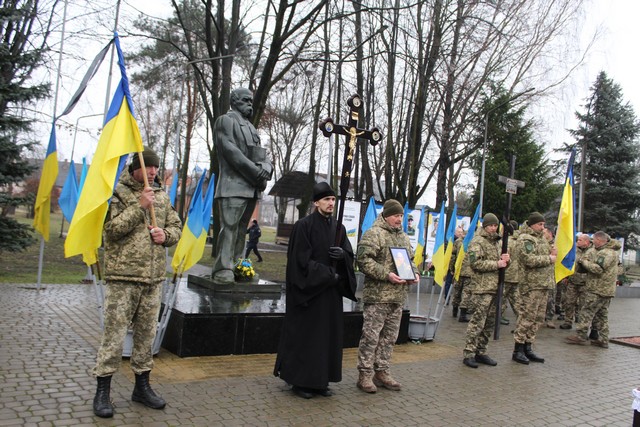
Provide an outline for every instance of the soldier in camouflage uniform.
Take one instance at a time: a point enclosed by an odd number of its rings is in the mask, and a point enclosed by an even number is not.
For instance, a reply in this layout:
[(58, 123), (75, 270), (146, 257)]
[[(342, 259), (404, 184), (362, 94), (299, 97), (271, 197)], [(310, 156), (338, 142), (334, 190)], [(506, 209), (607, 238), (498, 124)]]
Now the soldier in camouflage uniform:
[(408, 285), (415, 283), (419, 280), (418, 268), (412, 262), (411, 267), (416, 279), (412, 281), (402, 280), (396, 273), (389, 247), (406, 248), (412, 260), (413, 254), (409, 238), (402, 229), (402, 221), (404, 209), (400, 203), (392, 199), (385, 202), (382, 214), (378, 216), (371, 228), (364, 233), (358, 245), (357, 262), (360, 270), (365, 276), (363, 295), (362, 300), (364, 304), (363, 316), (364, 320), (358, 352), (358, 363), (359, 379), (357, 383), (358, 388), (368, 393), (375, 393), (380, 386), (396, 391), (401, 389), (401, 384), (392, 378), (389, 373), (390, 361), (395, 343), (399, 332), (402, 310), (408, 295)]
[(449, 268), (449, 274), (451, 274), (453, 278), (453, 292), (451, 298), (452, 309), (452, 313), (453, 317), (457, 317), (462, 295), (462, 289), (459, 283), (459, 280), (455, 280), (455, 267), (458, 254), (463, 243), (464, 237), (464, 231), (460, 228), (456, 228), (455, 235), (456, 239), (454, 240), (451, 258)]
[[(555, 282), (555, 269), (554, 265), (548, 266), (548, 273), (554, 283), (553, 287), (549, 290), (545, 315), (545, 320), (544, 325), (548, 328), (552, 329), (556, 329), (556, 326), (553, 321), (554, 316), (556, 312), (557, 285)], [(548, 227), (543, 230), (543, 234), (549, 243), (551, 247), (555, 247), (555, 239), (553, 233)]]
[[(153, 366), (152, 346), (156, 332), (161, 301), (162, 284), (166, 276), (166, 262), (165, 247), (175, 245), (181, 236), (181, 222), (167, 195), (156, 180), (160, 159), (151, 149), (145, 148), (143, 155), (148, 181), (153, 187), (144, 187), (144, 172), (136, 153), (128, 171), (123, 173), (111, 200), (104, 227), (104, 254), (106, 287), (104, 307), (104, 330), (93, 373), (97, 378), (97, 389), (93, 404), (94, 414), (104, 418), (113, 417), (113, 407), (110, 401), (110, 388), (111, 378), (121, 364), (124, 340), (130, 324), (133, 330), (133, 348), (130, 361), (137, 380), (131, 399), (154, 409), (162, 409), (167, 403), (149, 387), (149, 373)], [(153, 205), (155, 212), (156, 226), (151, 225), (150, 209)]]
[(519, 252), (518, 239), (519, 233), (518, 229), (519, 227), (517, 221), (511, 220), (510, 223), (513, 233), (508, 241), (508, 250), (510, 257), (509, 265), (505, 268), (505, 273), (503, 295), (501, 311), (501, 324), (508, 325), (510, 321), (504, 316), (507, 309), (507, 303), (510, 304), (514, 313), (517, 318), (519, 299), (518, 284), (520, 280), (521, 272), (521, 266), (519, 260)]
[(466, 254), (463, 259), (461, 267), (461, 271), (459, 281), (459, 285), (461, 296), (459, 304), (459, 314), (458, 321), (462, 323), (469, 322), (469, 314), (473, 312), (473, 307), (472, 292), (474, 284), (471, 279), (473, 274), (473, 272), (470, 266), (468, 254)]
[[(622, 246), (617, 240), (611, 239), (605, 232), (599, 231), (594, 234), (593, 245), (580, 260), (580, 264), (587, 270), (587, 277), (585, 287), (584, 303), (579, 312), (579, 321), (576, 326), (577, 334), (566, 338), (567, 343), (572, 344), (586, 345), (590, 344), (604, 348), (608, 348), (609, 334), (608, 311), (611, 300), (615, 295), (618, 270), (619, 252)], [(589, 325), (597, 325), (599, 336), (597, 340), (588, 340)]]
[(474, 285), (472, 295), (474, 310), (466, 331), (466, 343), (463, 353), (463, 363), (468, 367), (477, 368), (479, 363), (494, 366), (498, 363), (486, 354), (488, 342), (495, 324), (496, 302), (498, 283), (498, 270), (507, 266), (510, 258), (508, 253), (501, 254), (500, 237), (497, 232), (499, 222), (497, 217), (492, 213), (488, 213), (483, 217), (482, 228), (477, 231), (469, 245), (468, 257), (470, 266), (473, 271), (472, 280)]
[(535, 339), (537, 331), (544, 321), (549, 290), (555, 285), (553, 277), (549, 273), (549, 268), (554, 265), (557, 252), (542, 235), (545, 227), (545, 219), (539, 212), (533, 212), (521, 228), (519, 237), (520, 255), (519, 260), (522, 266), (522, 273), (519, 286), (521, 304), (517, 319), (517, 324), (514, 335), (515, 347), (511, 358), (518, 363), (527, 364), (531, 361), (543, 363), (545, 358), (537, 356), (532, 349), (532, 344)]
[(592, 246), (590, 238), (587, 234), (581, 234), (577, 237), (576, 246), (576, 262), (575, 273), (567, 278), (563, 304), (565, 315), (564, 323), (560, 325), (560, 329), (571, 329), (577, 313), (583, 304), (585, 283), (586, 283), (587, 272), (585, 268), (581, 265), (580, 261), (585, 255), (589, 248)]

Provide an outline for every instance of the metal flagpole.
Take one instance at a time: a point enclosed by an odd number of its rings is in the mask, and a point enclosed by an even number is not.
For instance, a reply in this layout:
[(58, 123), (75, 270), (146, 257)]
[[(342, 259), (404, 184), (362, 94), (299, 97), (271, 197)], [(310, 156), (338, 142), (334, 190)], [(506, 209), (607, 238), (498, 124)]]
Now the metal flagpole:
[[(53, 118), (53, 125), (54, 127), (57, 113), (57, 104), (61, 75), (61, 66), (64, 43), (66, 24), (68, 0), (65, 0), (63, 15), (63, 22), (62, 27), (60, 49), (58, 63), (58, 67), (56, 79), (56, 85), (54, 95)], [(37, 277), (37, 289), (41, 290), (42, 273), (43, 265), (44, 247), (45, 245), (44, 236), (41, 236), (38, 268)]]
[[(97, 281), (90, 266), (88, 266), (87, 274), (92, 274), (93, 278), (92, 282), (98, 297), (98, 309), (102, 330), (104, 327), (103, 319), (104, 313), (103, 314), (104, 306), (104, 292), (102, 276), (100, 273)], [(109, 109), (110, 91), (112, 77), (113, 61), (116, 49), (115, 44), (112, 47), (107, 85), (105, 105), (103, 123), (106, 118)], [(121, 1), (117, 0), (114, 30), (114, 35), (117, 31), (119, 18), (120, 5)], [(99, 272), (99, 254), (96, 249), (96, 266)]]

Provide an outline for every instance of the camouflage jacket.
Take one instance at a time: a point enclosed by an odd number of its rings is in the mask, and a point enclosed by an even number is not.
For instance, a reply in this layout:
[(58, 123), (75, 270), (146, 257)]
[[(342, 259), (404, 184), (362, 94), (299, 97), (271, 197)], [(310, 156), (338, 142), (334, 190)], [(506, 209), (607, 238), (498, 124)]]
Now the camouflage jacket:
[(457, 258), (457, 256), (463, 243), (463, 238), (459, 237), (454, 240), (453, 246), (452, 253), (449, 266), (449, 272), (452, 274), (456, 273), (455, 272), (455, 266)]
[(591, 243), (587, 248), (576, 247), (576, 263), (575, 270), (574, 274), (569, 276), (568, 279), (572, 284), (580, 286), (585, 285), (587, 278), (587, 271), (583, 265), (580, 262), (585, 256), (587, 253), (593, 246)]
[(555, 286), (553, 269), (553, 265), (549, 256), (551, 248), (550, 244), (545, 238), (542, 232), (536, 232), (528, 226), (526, 220), (521, 229), (518, 239), (520, 250), (520, 255), (519, 260), (522, 267), (522, 273), (519, 284), (520, 289), (524, 291), (544, 289), (551, 289)]
[(177, 213), (171, 205), (169, 197), (160, 187), (154, 186), (155, 199), (154, 204), (157, 226), (163, 229), (166, 235), (164, 246), (153, 244), (147, 225), (151, 223), (150, 214), (148, 210), (141, 208), (139, 200), (144, 185), (134, 180), (131, 174), (125, 171), (122, 175), (111, 200), (104, 228), (104, 250), (105, 276), (106, 280), (138, 282), (149, 284), (161, 282), (166, 276), (166, 257), (164, 247), (172, 246), (177, 243), (181, 235), (181, 222)]
[[(372, 227), (364, 233), (358, 245), (357, 254), (357, 263), (360, 270), (365, 276), (363, 295), (363, 303), (393, 303), (404, 304), (408, 294), (408, 286), (395, 284), (388, 281), (388, 274), (396, 271), (389, 247), (399, 247), (406, 248), (412, 260), (413, 254), (408, 235), (401, 229), (394, 229), (379, 214)], [(412, 261), (412, 268), (415, 274), (419, 271)]]
[(587, 270), (587, 277), (585, 290), (603, 297), (615, 297), (616, 283), (618, 272), (618, 267), (619, 253), (621, 246), (619, 241), (612, 239), (600, 248), (591, 247), (580, 261), (581, 265)]
[(497, 233), (493, 234), (488, 234), (484, 228), (480, 228), (475, 234), (468, 247), (469, 251), (468, 256), (470, 266), (473, 272), (472, 279), (473, 287), (472, 292), (479, 294), (493, 294), (497, 292), (498, 282), (498, 262), (501, 256), (500, 236)]
[(520, 247), (518, 239), (520, 232), (516, 230), (513, 235), (509, 237), (508, 244), (508, 252), (510, 256), (510, 261), (508, 265), (505, 270), (505, 282), (512, 283), (519, 283), (522, 273), (522, 267), (519, 259), (520, 255)]

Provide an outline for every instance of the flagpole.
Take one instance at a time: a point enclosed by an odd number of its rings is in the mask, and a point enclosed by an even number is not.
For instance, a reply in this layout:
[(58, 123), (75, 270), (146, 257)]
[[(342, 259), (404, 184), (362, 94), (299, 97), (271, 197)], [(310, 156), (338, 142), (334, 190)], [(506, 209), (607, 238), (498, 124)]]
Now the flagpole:
[[(67, 12), (68, 0), (65, 0), (63, 12), (63, 19), (61, 35), (61, 39), (56, 80), (56, 85), (54, 94), (53, 117), (53, 126), (55, 127), (56, 116), (57, 112), (57, 105), (59, 90), (61, 75), (61, 66), (66, 26)], [(37, 289), (41, 290), (42, 275), (44, 251), (45, 242), (44, 237), (41, 235), (40, 243), (39, 260), (37, 276)]]

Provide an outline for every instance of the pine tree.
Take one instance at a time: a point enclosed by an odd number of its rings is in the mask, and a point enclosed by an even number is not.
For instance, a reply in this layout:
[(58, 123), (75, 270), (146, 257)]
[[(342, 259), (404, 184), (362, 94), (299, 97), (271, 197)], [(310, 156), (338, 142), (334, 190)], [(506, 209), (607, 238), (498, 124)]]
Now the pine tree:
[(638, 140), (640, 125), (631, 105), (624, 102), (621, 87), (610, 79), (603, 70), (598, 75), (587, 100), (586, 113), (575, 112), (580, 122), (578, 129), (570, 131), (577, 141), (578, 154), (574, 169), (579, 181), (583, 155), (586, 160), (584, 165), (586, 186), (584, 190), (583, 231), (590, 232), (602, 230), (613, 236), (628, 239), (630, 233), (639, 233), (638, 212), (640, 201), (638, 159), (640, 148)]
[(19, 251), (33, 243), (29, 226), (22, 224), (7, 216), (12, 207), (25, 203), (27, 199), (13, 194), (14, 184), (21, 182), (34, 170), (28, 163), (26, 152), (31, 151), (33, 142), (21, 141), (21, 134), (30, 128), (30, 120), (21, 115), (21, 107), (35, 100), (44, 98), (48, 94), (49, 84), (30, 85), (28, 81), (33, 70), (42, 63), (43, 48), (34, 48), (33, 37), (38, 21), (38, 1), (26, 1), (14, 0), (0, 4), (0, 81), (0, 207), (1, 211), (0, 216), (0, 251)]
[[(525, 182), (525, 187), (518, 189), (512, 200), (510, 218), (522, 223), (532, 211), (546, 212), (550, 207), (554, 199), (561, 194), (557, 185), (552, 184), (551, 168), (542, 145), (534, 140), (531, 121), (526, 121), (524, 117), (526, 106), (514, 107), (511, 102), (512, 96), (499, 88), (491, 100), (485, 101), (483, 110), (489, 114), (487, 134), (487, 143), (484, 188), (483, 214), (489, 212), (495, 213), (499, 218), (503, 217), (506, 201), (505, 184), (498, 182), (498, 175), (509, 176), (511, 154), (516, 156), (515, 179)], [(472, 166), (478, 175), (480, 183), (482, 154), (480, 151), (473, 159)], [(479, 203), (480, 185), (478, 184), (474, 196), (474, 203)], [(478, 138), (484, 138), (484, 126), (477, 131)]]

